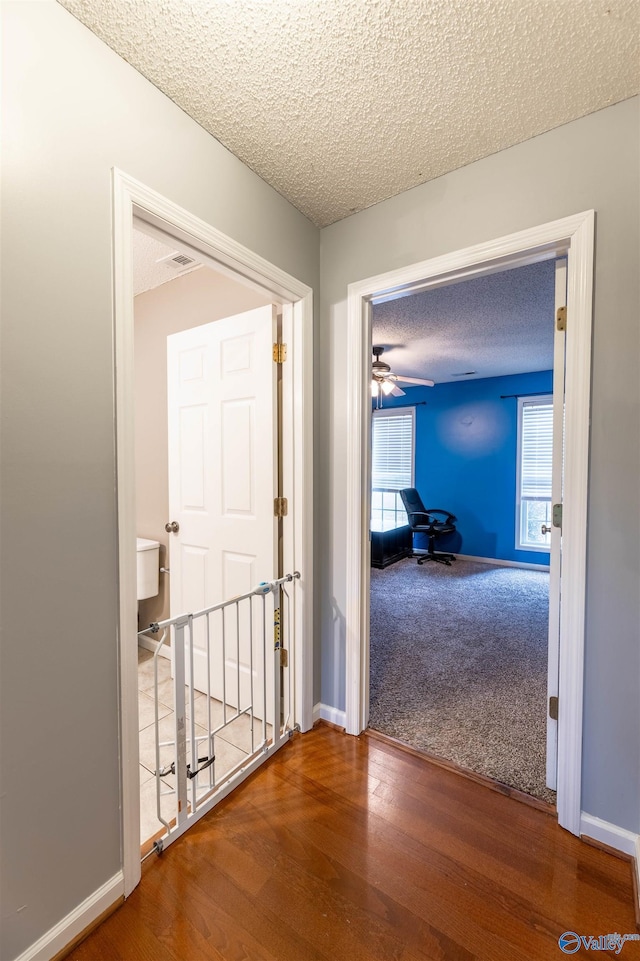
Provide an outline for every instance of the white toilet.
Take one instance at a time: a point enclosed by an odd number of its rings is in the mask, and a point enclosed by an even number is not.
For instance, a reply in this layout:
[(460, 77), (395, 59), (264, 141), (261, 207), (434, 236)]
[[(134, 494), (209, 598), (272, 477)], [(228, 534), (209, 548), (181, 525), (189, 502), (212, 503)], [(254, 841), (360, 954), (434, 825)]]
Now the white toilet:
[(137, 538), (137, 599), (141, 600), (156, 596), (159, 591), (159, 551), (160, 545), (158, 541), (144, 538)]

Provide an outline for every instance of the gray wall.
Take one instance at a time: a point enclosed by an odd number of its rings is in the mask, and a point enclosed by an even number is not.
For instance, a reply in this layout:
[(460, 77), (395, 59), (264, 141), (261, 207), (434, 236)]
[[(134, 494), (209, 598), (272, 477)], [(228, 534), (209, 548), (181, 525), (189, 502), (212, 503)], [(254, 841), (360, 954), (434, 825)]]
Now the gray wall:
[(344, 434), (346, 293), (348, 283), (594, 207), (597, 213), (592, 412), (589, 509), (583, 793), (583, 810), (631, 830), (640, 831), (640, 699), (639, 586), (640, 582), (639, 331), (639, 172), (638, 97), (562, 127), (411, 190), (323, 230), (321, 236), (320, 448), (319, 514), (329, 520), (317, 533), (324, 539), (317, 549), (322, 559), (322, 702), (344, 710), (345, 502), (346, 440)]
[(2, 719), (2, 958), (9, 961), (29, 946), (117, 872), (122, 864), (119, 802), (116, 553), (111, 248), (111, 167), (116, 165), (316, 289), (319, 259), (317, 229), (55, 2), (2, 2), (4, 23), (2, 249), (3, 340)]

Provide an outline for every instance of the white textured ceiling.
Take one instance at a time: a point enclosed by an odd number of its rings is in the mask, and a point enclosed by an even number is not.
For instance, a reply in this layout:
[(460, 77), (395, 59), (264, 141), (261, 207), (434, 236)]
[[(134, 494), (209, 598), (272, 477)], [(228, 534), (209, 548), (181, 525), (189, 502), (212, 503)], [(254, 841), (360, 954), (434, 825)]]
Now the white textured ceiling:
[(317, 225), (324, 226), (435, 177), (637, 93), (640, 73), (638, 46), (640, 6), (637, 0), (59, 0), (62, 4)]
[(162, 261), (168, 256), (180, 252), (175, 248), (167, 245), (140, 230), (135, 228), (133, 232), (133, 256), (134, 296), (162, 285), (173, 280), (202, 266), (198, 264), (181, 270), (176, 270)]
[[(430, 379), (441, 383), (551, 369), (553, 365), (554, 310), (555, 306), (555, 262), (551, 260), (506, 271), (390, 301), (373, 307), (372, 343), (386, 346), (382, 359), (389, 363), (396, 374)], [(458, 376), (471, 371), (475, 372), (469, 376)]]
[(133, 290), (134, 296), (153, 289), (200, 268), (202, 264), (196, 263), (188, 267), (177, 268), (167, 261), (167, 257), (180, 253), (177, 247), (170, 247), (153, 237), (136, 228), (133, 232)]

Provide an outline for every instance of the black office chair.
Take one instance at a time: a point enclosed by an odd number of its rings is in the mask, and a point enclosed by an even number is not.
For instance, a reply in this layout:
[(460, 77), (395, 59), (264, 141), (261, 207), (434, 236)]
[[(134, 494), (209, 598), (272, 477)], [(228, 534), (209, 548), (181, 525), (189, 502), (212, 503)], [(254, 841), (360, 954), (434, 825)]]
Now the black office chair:
[[(399, 491), (408, 516), (409, 525), (413, 534), (420, 533), (428, 535), (428, 554), (414, 555), (418, 557), (419, 566), (426, 561), (434, 561), (449, 566), (455, 558), (453, 554), (435, 551), (435, 544), (436, 540), (448, 534), (456, 532), (455, 522), (457, 518), (445, 510), (425, 508), (418, 492), (415, 488), (407, 488)], [(440, 519), (434, 515), (444, 515), (444, 520)]]

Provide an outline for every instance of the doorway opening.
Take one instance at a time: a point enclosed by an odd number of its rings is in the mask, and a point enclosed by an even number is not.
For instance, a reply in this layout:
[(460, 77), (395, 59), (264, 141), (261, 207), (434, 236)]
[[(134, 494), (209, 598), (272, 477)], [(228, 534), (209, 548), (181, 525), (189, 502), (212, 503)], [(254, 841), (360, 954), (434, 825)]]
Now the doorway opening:
[[(312, 293), (309, 287), (117, 169), (113, 170), (117, 485), (120, 604), (119, 632), (122, 771), (123, 851), (126, 896), (140, 881), (140, 746), (138, 725), (137, 568), (137, 530), (136, 482), (134, 273), (133, 268), (134, 224), (196, 264), (205, 265), (182, 278), (202, 276), (209, 267), (269, 304), (269, 341), (273, 328), (287, 345), (287, 363), (271, 354), (273, 344), (269, 342), (269, 363), (283, 367), (281, 374), (271, 374), (274, 394), (281, 398), (281, 444), (274, 458), (274, 480), (288, 499), (288, 514), (283, 523), (273, 515), (276, 507), (272, 500), (270, 545), (272, 562), (269, 570), (254, 573), (258, 578), (275, 578), (278, 563), (300, 574), (287, 611), (291, 630), (291, 698), (288, 706), (290, 727), (308, 731), (312, 722), (312, 562)], [(192, 657), (202, 612), (194, 612), (193, 623), (187, 616), (184, 624), (171, 624), (178, 650), (186, 635), (185, 656), (172, 659), (174, 675), (188, 676), (187, 650)], [(193, 779), (200, 764), (198, 737), (192, 733), (192, 762), (179, 745), (178, 728), (185, 723), (176, 707), (176, 766)], [(229, 371), (238, 359), (238, 350), (229, 344), (223, 364)], [(270, 620), (264, 618), (266, 648), (266, 625), (270, 623), (272, 656), (279, 640)], [(254, 769), (249, 764), (236, 772), (240, 781)], [(159, 578), (172, 578), (165, 558)], [(218, 794), (198, 810), (200, 817), (218, 798)], [(236, 470), (231, 462), (226, 480), (232, 483)], [(167, 515), (171, 535), (178, 532)], [(270, 479), (264, 478), (266, 488), (273, 494)], [(238, 610), (235, 615), (239, 624), (245, 615)], [(283, 740), (275, 734), (276, 750)], [(238, 599), (232, 598), (229, 604), (238, 608)], [(272, 593), (279, 580), (270, 580)], [(190, 722), (192, 730), (195, 712), (192, 708)], [(227, 598), (221, 605), (227, 615)]]
[[(560, 564), (550, 558), (552, 537), (560, 541), (560, 529), (552, 530), (552, 502), (561, 500), (562, 437), (556, 441), (560, 480), (552, 497), (553, 400), (563, 408), (564, 332), (556, 329), (555, 316), (566, 300), (566, 262), (550, 259), (390, 300), (372, 307), (372, 347), (391, 369), (373, 399), (370, 636), (370, 729), (401, 741), (434, 758), (554, 806), (557, 722), (545, 711), (548, 696), (557, 696), (558, 618), (550, 622), (550, 576), (554, 595), (559, 596)], [(382, 368), (373, 367), (375, 384)]]
[(373, 305), (417, 291), (425, 290), (549, 259), (567, 257), (567, 303), (564, 494), (562, 528), (562, 604), (559, 635), (558, 705), (557, 812), (560, 825), (577, 835), (580, 830), (581, 763), (587, 502), (593, 264), (595, 212), (588, 211), (349, 285), (347, 308), (348, 315), (347, 350), (349, 355), (346, 415), (347, 449), (347, 548), (346, 565), (347, 603), (345, 612), (346, 656), (346, 726), (348, 733), (359, 734), (367, 727), (369, 718), (369, 541), (366, 535), (370, 519), (371, 317)]
[[(171, 245), (171, 239), (135, 220), (133, 233), (136, 501), (138, 593), (138, 630), (247, 592), (259, 582), (279, 575), (273, 516), (273, 492), (267, 476), (274, 473), (278, 425), (274, 424), (272, 342), (277, 336), (276, 310), (269, 298)], [(257, 672), (264, 673), (261, 651), (243, 651), (242, 669), (233, 656), (243, 640), (230, 626), (224, 666), (211, 657), (201, 622), (194, 635), (193, 706), (190, 701), (190, 662), (187, 666), (187, 714), (194, 712), (194, 736), (201, 773), (194, 778), (199, 798), (211, 791), (233, 768), (246, 763), (257, 742), (257, 715), (241, 706), (252, 704), (263, 721), (265, 710), (257, 704), (261, 689)], [(165, 833), (165, 824), (175, 822), (176, 793), (175, 754), (175, 655), (169, 630), (154, 659), (160, 633), (138, 634), (141, 853), (143, 857)], [(235, 696), (235, 674), (247, 673), (249, 660), (254, 664), (254, 698), (243, 689), (240, 704)], [(258, 461), (265, 482), (259, 485), (251, 473), (251, 461)], [(234, 424), (221, 423), (224, 403)], [(220, 679), (224, 671), (226, 684), (225, 711)], [(158, 761), (165, 776), (157, 778)], [(215, 509), (226, 498), (226, 510)], [(225, 467), (236, 476), (224, 477)], [(208, 659), (211, 677), (205, 677)]]

